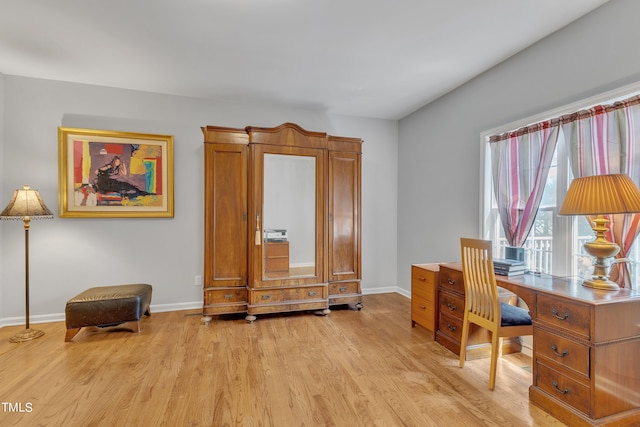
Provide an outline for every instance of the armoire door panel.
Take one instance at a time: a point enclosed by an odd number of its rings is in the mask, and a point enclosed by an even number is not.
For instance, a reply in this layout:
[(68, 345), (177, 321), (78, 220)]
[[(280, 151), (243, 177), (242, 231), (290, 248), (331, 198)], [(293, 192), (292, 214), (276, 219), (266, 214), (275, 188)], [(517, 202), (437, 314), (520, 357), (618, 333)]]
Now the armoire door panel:
[(205, 193), (205, 232), (207, 236), (204, 244), (209, 246), (205, 252), (209, 255), (205, 260), (205, 287), (246, 286), (247, 278), (247, 146), (239, 144), (207, 144), (205, 166), (208, 171), (207, 176), (210, 182)]
[(329, 281), (348, 280), (358, 279), (359, 269), (359, 156), (355, 153), (330, 152), (329, 161)]

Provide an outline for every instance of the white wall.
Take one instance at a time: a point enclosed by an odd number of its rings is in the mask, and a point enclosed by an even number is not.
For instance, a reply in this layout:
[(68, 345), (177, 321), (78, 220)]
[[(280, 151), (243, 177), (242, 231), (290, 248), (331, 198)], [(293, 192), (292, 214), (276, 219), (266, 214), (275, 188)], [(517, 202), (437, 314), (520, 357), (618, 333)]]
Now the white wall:
[[(2, 166), (0, 170), (0, 180), (2, 175), (2, 171), (5, 169), (4, 143), (4, 103), (0, 102), (0, 164)], [(2, 316), (2, 310), (4, 298), (1, 291), (3, 282), (2, 279), (3, 263), (1, 260), (4, 260), (3, 253), (4, 245), (0, 244), (0, 319)], [(5, 197), (6, 192), (0, 184), (0, 211), (3, 210), (6, 205), (3, 203), (8, 203), (9, 199)], [(4, 80), (1, 73), (0, 76), (0, 101), (4, 98)], [(4, 241), (3, 227), (0, 227), (0, 242)]]
[[(194, 276), (203, 272), (203, 137), (200, 126), (211, 125), (233, 127), (256, 126), (273, 127), (291, 121), (311, 131), (323, 131), (333, 135), (363, 137), (363, 289), (370, 293), (396, 289), (397, 122), (328, 115), (321, 111), (282, 108), (272, 105), (244, 105), (21, 77), (0, 74), (0, 108), (4, 108), (4, 114), (0, 119), (0, 151), (3, 155), (0, 188), (3, 208), (14, 189), (26, 183), (39, 190), (47, 206), (57, 213), (57, 127), (62, 126), (174, 135), (175, 217), (171, 219), (60, 219), (32, 222), (30, 235), (31, 322), (62, 319), (65, 303), (70, 297), (91, 286), (143, 282), (152, 284), (154, 288), (152, 307), (155, 311), (202, 306), (202, 288), (194, 287)], [(0, 324), (20, 324), (24, 319), (24, 237), (22, 223), (14, 221), (0, 221), (1, 246)]]
[(562, 29), (443, 97), (401, 120), (399, 124), (398, 259), (398, 286), (406, 291), (410, 290), (410, 265), (416, 262), (459, 261), (459, 240), (461, 236), (480, 237), (479, 225), (481, 132), (640, 80), (640, 57), (638, 53), (640, 2), (633, 0), (613, 0), (590, 14)]

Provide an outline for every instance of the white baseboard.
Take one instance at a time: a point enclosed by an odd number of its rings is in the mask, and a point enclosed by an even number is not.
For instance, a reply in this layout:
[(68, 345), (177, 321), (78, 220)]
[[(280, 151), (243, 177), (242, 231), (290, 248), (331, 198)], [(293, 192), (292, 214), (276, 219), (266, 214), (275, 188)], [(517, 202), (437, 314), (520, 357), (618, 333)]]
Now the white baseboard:
[[(158, 312), (181, 311), (186, 310), (197, 309), (202, 310), (203, 302), (201, 301), (197, 301), (195, 302), (191, 302), (167, 304), (151, 304), (150, 309), (151, 313)], [(65, 318), (65, 313), (53, 313), (55, 314), (35, 315), (30, 316), (30, 324), (64, 322)], [(21, 325), (25, 325), (25, 316), (21, 317), (12, 317), (0, 319), (0, 327)]]
[[(164, 312), (202, 309), (203, 301), (196, 301), (192, 302), (177, 303), (165, 304), (151, 304), (150, 310), (152, 314), (155, 312)], [(52, 313), (54, 314), (36, 315), (30, 316), (30, 324), (60, 322), (64, 322), (65, 318), (65, 313)], [(392, 293), (398, 293), (410, 299), (410, 292), (395, 286), (384, 287), (369, 289), (363, 289), (363, 295), (373, 294)], [(23, 315), (22, 317), (14, 317), (0, 318), (0, 327), (21, 325), (25, 325), (25, 319)]]

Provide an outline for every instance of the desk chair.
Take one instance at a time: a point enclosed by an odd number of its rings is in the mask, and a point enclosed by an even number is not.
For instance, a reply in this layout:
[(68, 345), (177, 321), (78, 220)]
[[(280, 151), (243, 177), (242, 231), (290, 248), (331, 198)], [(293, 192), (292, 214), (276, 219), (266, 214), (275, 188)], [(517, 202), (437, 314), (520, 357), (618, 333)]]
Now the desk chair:
[(497, 360), (501, 352), (503, 337), (525, 336), (533, 334), (532, 320), (528, 312), (524, 309), (499, 302), (498, 288), (496, 283), (492, 255), (492, 242), (484, 240), (461, 238), (462, 267), (465, 290), (465, 305), (460, 352), (460, 367), (464, 367), (470, 322), (476, 324), (491, 331), (492, 340), (491, 345), (491, 361), (489, 379), (489, 389), (493, 391), (495, 387)]

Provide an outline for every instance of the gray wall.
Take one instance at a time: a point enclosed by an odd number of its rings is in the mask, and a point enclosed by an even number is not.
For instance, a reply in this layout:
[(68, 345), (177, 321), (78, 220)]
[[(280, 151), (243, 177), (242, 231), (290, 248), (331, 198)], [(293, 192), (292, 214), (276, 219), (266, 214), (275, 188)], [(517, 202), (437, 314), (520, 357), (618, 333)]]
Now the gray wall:
[(459, 236), (480, 237), (479, 225), (481, 132), (629, 84), (640, 81), (640, 58), (638, 44), (640, 29), (636, 19), (640, 14), (640, 2), (633, 0), (613, 0), (590, 14), (557, 32), (399, 122), (398, 233), (398, 286), (407, 293), (410, 288), (410, 265), (414, 263), (459, 261)]
[[(194, 276), (203, 272), (203, 137), (200, 127), (206, 125), (234, 127), (255, 126), (276, 126), (286, 122), (294, 122), (306, 129), (337, 135), (363, 138), (363, 289), (370, 293), (396, 290), (397, 122), (328, 115), (321, 111), (282, 108), (274, 105), (245, 105), (14, 76), (0, 75), (0, 134), (0, 151), (3, 155), (0, 176), (0, 192), (3, 209), (14, 190), (26, 183), (39, 190), (47, 206), (57, 214), (58, 175), (57, 160), (57, 127), (61, 126), (174, 135), (175, 217), (171, 219), (88, 219), (58, 218), (32, 222), (30, 236), (31, 322), (63, 319), (65, 301), (90, 286), (144, 282), (154, 285), (152, 307), (155, 311), (202, 307), (202, 288), (194, 286)], [(17, 221), (0, 221), (1, 250), (0, 277), (0, 324), (20, 324), (24, 319), (24, 235), (22, 223)]]

